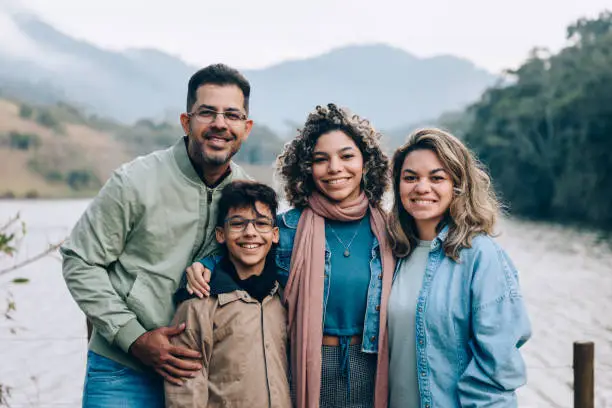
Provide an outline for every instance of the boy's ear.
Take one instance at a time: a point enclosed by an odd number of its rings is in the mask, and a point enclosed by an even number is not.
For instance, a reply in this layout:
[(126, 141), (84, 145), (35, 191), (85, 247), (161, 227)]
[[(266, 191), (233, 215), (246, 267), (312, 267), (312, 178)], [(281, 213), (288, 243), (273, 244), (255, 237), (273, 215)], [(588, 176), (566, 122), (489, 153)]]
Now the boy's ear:
[(219, 244), (225, 244), (225, 236), (224, 229), (221, 227), (216, 227), (215, 230), (216, 239)]
[(279, 229), (278, 227), (274, 227), (273, 232), (272, 242), (275, 244), (278, 244), (279, 242)]

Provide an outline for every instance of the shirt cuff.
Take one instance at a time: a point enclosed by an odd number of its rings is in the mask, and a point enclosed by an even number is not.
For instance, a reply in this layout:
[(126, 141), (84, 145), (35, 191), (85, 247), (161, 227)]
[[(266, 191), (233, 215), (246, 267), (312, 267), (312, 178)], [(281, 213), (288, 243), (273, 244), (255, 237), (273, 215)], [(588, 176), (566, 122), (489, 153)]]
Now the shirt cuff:
[(125, 353), (129, 353), (129, 349), (132, 344), (142, 335), (148, 331), (139, 323), (137, 318), (134, 318), (125, 325), (119, 329), (115, 338), (115, 342)]

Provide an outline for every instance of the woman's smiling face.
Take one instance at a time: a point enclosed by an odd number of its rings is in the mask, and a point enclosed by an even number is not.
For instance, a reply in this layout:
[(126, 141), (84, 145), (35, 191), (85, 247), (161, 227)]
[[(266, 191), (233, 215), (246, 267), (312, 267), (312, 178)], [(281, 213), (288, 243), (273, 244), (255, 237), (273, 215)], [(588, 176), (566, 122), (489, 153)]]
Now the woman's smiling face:
[(400, 175), (399, 194), (403, 207), (414, 219), (420, 235), (427, 230), (427, 237), (420, 236), (421, 239), (430, 239), (432, 232), (443, 218), (450, 206), (453, 198), (453, 184), (449, 174), (434, 151), (423, 149), (411, 151), (405, 158)]
[(340, 130), (335, 130), (323, 134), (319, 137), (315, 146), (312, 161), (312, 175), (314, 183), (318, 191), (332, 201), (340, 203), (356, 198), (361, 192), (361, 184), (363, 173), (363, 155), (352, 138)]

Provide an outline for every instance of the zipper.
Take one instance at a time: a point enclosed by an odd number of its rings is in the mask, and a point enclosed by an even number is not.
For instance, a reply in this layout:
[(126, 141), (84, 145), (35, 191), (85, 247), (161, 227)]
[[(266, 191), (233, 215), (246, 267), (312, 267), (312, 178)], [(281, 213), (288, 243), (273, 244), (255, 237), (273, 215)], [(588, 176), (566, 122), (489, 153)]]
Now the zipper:
[[(214, 189), (210, 190), (211, 189), (207, 189), (207, 200), (206, 204), (207, 208), (206, 213), (207, 211), (207, 216), (205, 225), (204, 229), (204, 233), (207, 234), (209, 224), (211, 216), (211, 212), (210, 210), (213, 197)], [(206, 241), (206, 235), (204, 241)]]
[(208, 227), (210, 222), (211, 214), (211, 206), (214, 189), (209, 191), (207, 187), (206, 192), (206, 200), (207, 198), (206, 207), (206, 219), (203, 230), (203, 236), (201, 242), (197, 246), (194, 254), (192, 254), (192, 260), (196, 256), (201, 257), (203, 249), (206, 247), (209, 236), (207, 234)]
[(268, 394), (268, 407), (271, 408), (272, 404), (271, 397), (271, 393), (269, 381), (268, 371), (267, 358), (264, 327), (264, 322), (263, 301), (260, 305), (260, 309), (262, 337), (262, 341), (264, 357), (264, 364), (267, 390)]

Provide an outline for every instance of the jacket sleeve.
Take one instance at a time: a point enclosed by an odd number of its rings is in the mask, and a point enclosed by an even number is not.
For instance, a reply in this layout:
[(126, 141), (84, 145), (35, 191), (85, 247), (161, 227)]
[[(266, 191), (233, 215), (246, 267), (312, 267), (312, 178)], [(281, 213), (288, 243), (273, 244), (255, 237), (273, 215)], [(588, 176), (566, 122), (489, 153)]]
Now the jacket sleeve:
[(174, 318), (173, 325), (186, 322), (186, 330), (171, 339), (172, 344), (198, 351), (203, 355), (202, 368), (194, 377), (187, 380), (181, 387), (164, 381), (166, 408), (200, 407), (205, 408), (208, 404), (209, 395), (208, 390), (208, 378), (209, 364), (212, 353), (212, 341), (213, 323), (209, 313), (209, 304), (213, 299), (206, 298), (204, 299), (193, 299), (182, 303), (177, 310)]
[(135, 203), (134, 192), (130, 185), (121, 172), (116, 171), (86, 210), (73, 229), (70, 236), (60, 249), (63, 259), (63, 275), (68, 288), (75, 301), (98, 331), (109, 343), (117, 345), (127, 353), (132, 343), (146, 331), (137, 318), (111, 284), (108, 272), (109, 266), (116, 261), (123, 251), (132, 229), (138, 219), (138, 209)]
[(472, 306), (471, 318), (472, 326), (472, 334), (469, 346), (473, 354), (458, 382), (460, 406), (484, 408), (488, 407), (502, 408), (518, 407), (515, 390), (526, 383), (526, 368), (519, 349), (531, 337), (531, 328), (527, 313), (519, 288), (517, 272), (507, 255), (493, 241), (488, 241), (477, 253), (473, 265), (474, 269), (471, 288)]
[(210, 270), (212, 275), (216, 266), (220, 261), (223, 257), (219, 255), (210, 255), (206, 257), (199, 260), (198, 262), (202, 264), (205, 268)]

